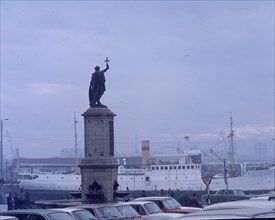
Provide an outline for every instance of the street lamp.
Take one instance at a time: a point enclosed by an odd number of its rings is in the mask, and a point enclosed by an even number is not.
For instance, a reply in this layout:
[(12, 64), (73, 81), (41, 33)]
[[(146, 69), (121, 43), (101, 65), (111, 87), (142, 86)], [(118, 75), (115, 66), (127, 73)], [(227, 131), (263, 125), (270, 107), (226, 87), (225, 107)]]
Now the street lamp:
[(4, 178), (3, 159), (3, 125), (4, 121), (8, 120), (8, 118), (4, 118), (6, 119), (0, 119), (0, 125), (1, 135), (0, 144), (1, 150), (0, 148), (1, 152), (0, 150), (1, 164), (0, 163), (1, 167), (1, 172), (0, 181), (1, 181), (0, 185), (1, 189), (0, 196), (0, 204), (4, 202), (4, 189), (3, 191)]
[(0, 179), (4, 179), (4, 171), (3, 167), (4, 169), (3, 163), (4, 165), (3, 161), (4, 163), (3, 158), (3, 125), (4, 121), (8, 120), (10, 118), (4, 118), (6, 119), (1, 119), (0, 122), (1, 136), (0, 145), (1, 149), (0, 153), (1, 159), (1, 177)]

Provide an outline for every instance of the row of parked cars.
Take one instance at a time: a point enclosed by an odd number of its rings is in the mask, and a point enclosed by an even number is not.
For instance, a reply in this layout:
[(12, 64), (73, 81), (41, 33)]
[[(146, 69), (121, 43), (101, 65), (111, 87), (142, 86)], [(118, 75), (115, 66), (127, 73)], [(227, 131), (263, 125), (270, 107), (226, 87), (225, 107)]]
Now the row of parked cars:
[[(73, 207), (67, 207), (51, 209), (31, 209), (13, 210), (2, 212), (0, 214), (0, 219), (25, 220), (127, 220), (131, 219), (144, 220), (167, 220), (176, 218), (179, 219), (216, 219), (263, 218), (275, 218), (275, 200), (265, 197), (254, 199), (219, 203), (207, 206), (202, 209), (193, 207), (182, 207), (173, 197), (142, 197), (128, 202), (109, 204), (84, 204), (74, 205)], [(67, 203), (68, 206), (71, 204)]]

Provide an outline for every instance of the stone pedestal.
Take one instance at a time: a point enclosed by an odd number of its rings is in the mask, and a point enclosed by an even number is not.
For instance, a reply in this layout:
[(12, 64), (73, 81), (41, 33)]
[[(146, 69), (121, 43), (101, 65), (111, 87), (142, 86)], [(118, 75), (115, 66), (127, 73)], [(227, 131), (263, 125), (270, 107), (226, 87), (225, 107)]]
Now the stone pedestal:
[(117, 161), (114, 157), (114, 120), (115, 114), (107, 108), (103, 107), (101, 108), (89, 108), (83, 115), (84, 119), (85, 157), (82, 161), (80, 167), (81, 171), (82, 201), (83, 203), (106, 202), (114, 202), (114, 191), (113, 186), (117, 181), (118, 165)]

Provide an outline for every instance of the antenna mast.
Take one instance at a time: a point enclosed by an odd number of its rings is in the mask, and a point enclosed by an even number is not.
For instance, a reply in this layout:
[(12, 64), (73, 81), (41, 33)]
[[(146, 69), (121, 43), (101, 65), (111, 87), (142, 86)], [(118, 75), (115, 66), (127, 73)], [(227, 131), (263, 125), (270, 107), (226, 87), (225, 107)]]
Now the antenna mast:
[(78, 156), (77, 141), (77, 134), (76, 123), (77, 125), (76, 115), (74, 111), (74, 131), (75, 147), (75, 172), (77, 175), (78, 171)]
[(233, 121), (232, 112), (230, 112), (230, 136), (229, 134), (230, 138), (231, 152), (232, 165), (231, 169), (232, 171), (232, 173), (235, 177), (235, 163), (234, 148), (234, 144), (233, 140), (234, 134), (233, 125)]

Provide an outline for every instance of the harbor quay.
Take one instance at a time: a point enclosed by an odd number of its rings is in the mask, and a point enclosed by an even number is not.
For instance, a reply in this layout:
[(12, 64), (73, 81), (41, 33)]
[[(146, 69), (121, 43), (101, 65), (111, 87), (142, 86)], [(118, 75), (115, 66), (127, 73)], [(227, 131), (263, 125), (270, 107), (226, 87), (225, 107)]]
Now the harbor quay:
[[(31, 208), (50, 208), (63, 207), (75, 205), (82, 204), (81, 199), (74, 197), (70, 192), (60, 191), (35, 190), (34, 190), (29, 191), (29, 195), (27, 203)], [(191, 190), (190, 191), (176, 190), (172, 192), (168, 190), (145, 191), (141, 190), (137, 190), (133, 191), (130, 191), (126, 197), (122, 198), (118, 198), (115, 202), (123, 201), (127, 201), (144, 196), (147, 197), (164, 195), (162, 196), (170, 196), (177, 200), (182, 206), (190, 206), (190, 199), (195, 193), (201, 206), (203, 205), (202, 196), (206, 195), (206, 190), (199, 190), (195, 191)], [(10, 191), (13, 198), (16, 193), (18, 197), (26, 199), (26, 197), (22, 195), (18, 186), (14, 184), (5, 184), (6, 197)], [(243, 191), (247, 195), (252, 195), (250, 196), (262, 194), (269, 192), (266, 190), (259, 190), (257, 191)], [(210, 194), (213, 194), (217, 191), (210, 191)], [(22, 208), (26, 208), (25, 203), (24, 203)]]

